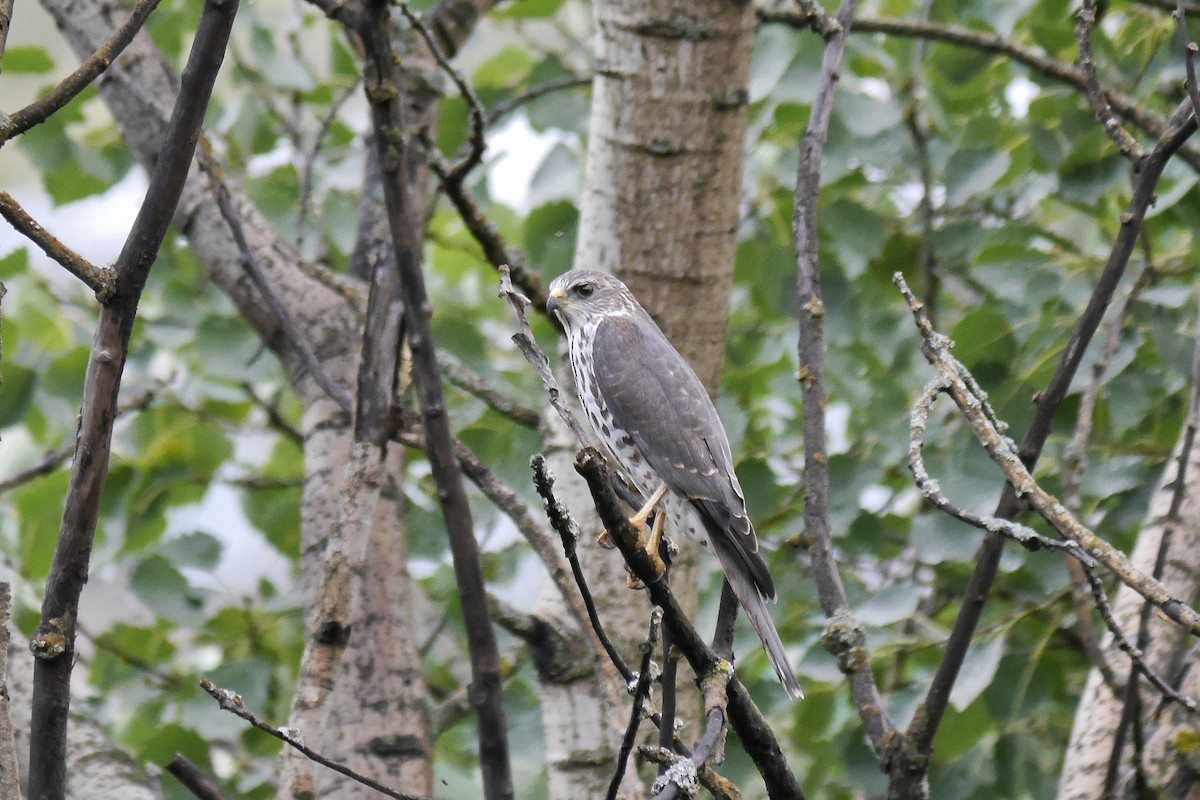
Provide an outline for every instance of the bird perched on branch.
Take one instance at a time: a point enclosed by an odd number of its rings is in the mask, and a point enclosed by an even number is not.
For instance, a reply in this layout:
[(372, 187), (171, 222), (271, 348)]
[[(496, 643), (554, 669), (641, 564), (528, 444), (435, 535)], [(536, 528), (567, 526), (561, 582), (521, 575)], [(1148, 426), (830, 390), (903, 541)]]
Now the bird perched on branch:
[(738, 601), (749, 618), (789, 696), (803, 696), (765, 602), (777, 598), (774, 583), (763, 560), (734, 468), (729, 443), (714, 405), (698, 377), (622, 281), (604, 272), (576, 269), (563, 274), (551, 283), (547, 310), (560, 321), (568, 336), (569, 356), (580, 401), (596, 437), (646, 503), (630, 520), (640, 530), (656, 505), (663, 513), (658, 514), (646, 549), (656, 560), (664, 517), (669, 520), (674, 531), (711, 544)]

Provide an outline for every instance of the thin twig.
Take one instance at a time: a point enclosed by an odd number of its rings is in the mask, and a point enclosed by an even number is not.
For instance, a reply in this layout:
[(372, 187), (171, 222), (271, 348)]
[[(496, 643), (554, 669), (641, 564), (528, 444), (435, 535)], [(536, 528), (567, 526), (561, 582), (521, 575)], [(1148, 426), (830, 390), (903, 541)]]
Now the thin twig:
[[(827, 619), (849, 617), (850, 607), (836, 562), (830, 529), (828, 502), (830, 484), (825, 434), (826, 420), (824, 308), (818, 262), (819, 253), (817, 207), (821, 176), (821, 161), (829, 127), (846, 38), (856, 7), (856, 0), (843, 0), (837, 14), (838, 29), (827, 39), (817, 91), (801, 142), (794, 198), (793, 236), (796, 250), (799, 338), (798, 343), (799, 379), (802, 396), (805, 467), (804, 524), (819, 600)], [(881, 758), (895, 730), (871, 671), (869, 655), (857, 660), (842, 660), (849, 668), (847, 676), (854, 702), (876, 755)]]
[(516, 317), (521, 330), (511, 338), (535, 370), (542, 381), (552, 405), (571, 430), (581, 445), (591, 441), (592, 437), (588, 436), (564, 400), (561, 390), (550, 366), (549, 360), (537, 345), (525, 314), (526, 309), (531, 303), (530, 299), (513, 287), (511, 269), (506, 265), (500, 265), (500, 296), (507, 299)]
[(1091, 43), (1096, 16), (1096, 12), (1093, 0), (1083, 0), (1081, 8), (1077, 13), (1078, 21), (1074, 31), (1079, 47), (1079, 66), (1085, 81), (1087, 97), (1098, 120), (1106, 133), (1126, 158), (1135, 163), (1144, 158), (1145, 154), (1139, 143), (1121, 125), (1106, 97), (1098, 79)]
[(276, 727), (262, 721), (246, 707), (241, 696), (233, 691), (219, 687), (207, 678), (201, 678), (200, 686), (217, 701), (221, 709), (232, 713), (245, 721), (255, 728), (276, 738), (295, 749), (307, 758), (339, 773), (361, 784), (398, 800), (427, 800), (419, 796), (401, 793), (324, 756), (305, 745), (301, 733), (292, 729)]
[(633, 674), (605, 630), (579, 561), (576, 549), (579, 533), (578, 527), (568, 510), (553, 494), (554, 477), (550, 472), (543, 456), (539, 453), (532, 456), (531, 463), (535, 487), (543, 502), (545, 511), (552, 528), (559, 534), (564, 554), (570, 566), (575, 583), (585, 608), (586, 617), (603, 650), (627, 684), (632, 678)]
[(504, 116), (525, 104), (548, 94), (564, 90), (591, 86), (594, 79), (590, 76), (583, 77), (570, 76), (554, 80), (532, 87), (524, 92), (497, 102), (488, 113), (486, 120), (489, 125), (493, 125)]
[(663, 616), (662, 608), (652, 608), (647, 639), (639, 646), (643, 654), (634, 685), (631, 689), (633, 699), (630, 718), (619, 749), (616, 768), (608, 786), (606, 800), (616, 800), (626, 770), (629, 757), (633, 750), (641, 720), (646, 713), (646, 708), (650, 703), (651, 688), (655, 677), (652, 658), (658, 638)]
[(88, 456), (73, 461), (58, 542), (46, 583), (40, 623), (30, 642), (36, 658), (32, 704), (38, 710), (31, 724), (28, 793), (31, 797), (63, 797), (66, 793), (66, 735), (79, 599), (88, 573), (88, 563), (100, 510), (100, 502), (108, 469), (117, 400), (139, 300), (183, 190), (213, 86), (221, 65), (238, 4), (236, 0), (208, 0), (203, 7), (181, 85), (146, 195), (116, 263), (114, 287), (108, 301), (102, 307), (86, 372), (76, 452)]
[[(894, 281), (906, 299), (922, 337), (921, 351), (940, 374), (935, 381), (939, 390), (950, 394), (970, 424), (977, 438), (1014, 488), (1018, 496), (1022, 497), (1063, 536), (1083, 548), (1088, 558), (1102, 564), (1128, 586), (1193, 635), (1200, 636), (1200, 614), (1188, 604), (1172, 595), (1159, 581), (1133, 567), (1127, 557), (1091, 531), (1036, 482), (1017, 453), (1015, 444), (1008, 438), (992, 416), (985, 411), (986, 397), (970, 387), (963, 376), (970, 373), (949, 352), (949, 339), (933, 330), (923, 312), (922, 304), (912, 295), (900, 273), (896, 273)], [(1006, 527), (1015, 524), (1003, 519)]]
[[(652, 788), (655, 800), (674, 800), (681, 792), (694, 796), (697, 781), (702, 785), (716, 798), (727, 798), (731, 800), (741, 797), (737, 787), (711, 769), (710, 761), (721, 762), (728, 706), (727, 686), (734, 672), (730, 669), (713, 672), (702, 681), (706, 713), (706, 731), (696, 744), (695, 751), (686, 759), (672, 758), (667, 769), (661, 771)], [(670, 753), (663, 748), (659, 748), (660, 753)]]
[(451, 167), (437, 150), (436, 145), (426, 139), (423, 143), (431, 169), (437, 175), (448, 198), (458, 211), (465, 225), (482, 249), (485, 259), (499, 271), (507, 269), (510, 276), (509, 280), (527, 297), (526, 305), (531, 304), (543, 314), (548, 296), (540, 276), (535, 270), (530, 269), (525, 255), (518, 248), (509, 246), (503, 235), (481, 211), (470, 193), (462, 183), (448, 180)]
[(304, 160), (299, 189), (299, 197), (297, 217), (296, 251), (303, 253), (308, 218), (312, 207), (313, 181), (315, 164), (326, 139), (343, 106), (359, 89), (361, 78), (356, 77), (353, 82), (334, 98), (322, 120)]
[[(43, 122), (92, 84), (113, 62), (134, 38), (161, 0), (139, 0), (131, 10), (127, 19), (99, 49), (82, 63), (79, 68), (38, 100), (10, 115), (6, 121), (0, 124), (0, 146), (12, 138)], [(6, 32), (7, 24), (0, 26)]]
[(461, 184), (470, 171), (481, 163), (486, 148), (484, 115), (482, 107), (472, 88), (458, 71), (450, 64), (448, 59), (420, 18), (412, 12), (408, 4), (402, 0), (398, 4), (400, 11), (425, 42), (440, 67), (452, 80), (467, 104), (470, 118), (470, 133), (467, 152), (442, 178), (443, 184), (450, 183)]
[(308, 338), (301, 333), (269, 281), (246, 237), (240, 216), (232, 204), (231, 193), (225, 182), (222, 168), (206, 147), (202, 147), (198, 162), (208, 178), (220, 212), (228, 227), (238, 249), (243, 267), (262, 298), (264, 305), (269, 309), (276, 324), (283, 329), (316, 384), (347, 414), (353, 411), (353, 400), (346, 391), (332, 380), (314, 350)]
[(1195, 62), (1195, 58), (1198, 47), (1190, 38), (1187, 26), (1184, 0), (1176, 0), (1176, 7), (1173, 14), (1176, 21), (1185, 61), (1185, 87), (1192, 105), (1193, 114), (1200, 118), (1200, 86), (1197, 81)]
[(489, 407), (523, 427), (536, 429), (540, 423), (540, 413), (535, 409), (524, 404), (505, 390), (467, 367), (450, 353), (439, 352), (439, 362), (446, 377), (451, 383), (486, 403)]
[(97, 266), (64, 244), (32, 218), (10, 194), (0, 191), (0, 214), (19, 232), (35, 244), (51, 259), (58, 263), (92, 290), (101, 302), (105, 301), (113, 283), (114, 275), (111, 268)]

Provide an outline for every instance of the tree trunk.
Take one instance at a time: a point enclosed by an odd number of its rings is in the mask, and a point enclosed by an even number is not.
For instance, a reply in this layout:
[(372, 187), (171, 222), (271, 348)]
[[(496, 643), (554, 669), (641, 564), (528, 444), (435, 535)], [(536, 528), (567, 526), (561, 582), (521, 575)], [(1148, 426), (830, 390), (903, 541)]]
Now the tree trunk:
[[(1134, 727), (1128, 727), (1115, 771), (1112, 798), (1162, 797), (1193, 798), (1200, 789), (1195, 770), (1188, 764), (1190, 748), (1186, 743), (1194, 737), (1195, 717), (1174, 704), (1163, 706), (1161, 695), (1142, 678), (1138, 717), (1144, 746), (1136, 748)], [(1078, 707), (1058, 788), (1058, 800), (1094, 800), (1104, 797), (1118, 729), (1125, 709), (1124, 693), (1116, 694), (1105, 683), (1099, 669), (1092, 668)], [(1193, 448), (1185, 476), (1184, 498), (1177, 527), (1172, 535), (1161, 581), (1175, 596), (1190, 601), (1200, 590), (1200, 548), (1196, 539), (1200, 526), (1200, 449)], [(1198, 642), (1156, 611), (1149, 616), (1149, 637), (1144, 657), (1149, 665), (1184, 694), (1195, 698), (1200, 692), (1200, 670), (1194, 669), (1199, 649)], [(1179, 451), (1178, 445), (1148, 508), (1145, 526), (1131, 555), (1134, 567), (1147, 574), (1152, 574), (1166, 527), (1165, 522), (1175, 488)], [(1136, 640), (1144, 599), (1131, 590), (1122, 586), (1114, 601), (1114, 615), (1129, 640)], [(1111, 634), (1105, 641), (1105, 654), (1119, 676), (1128, 675), (1129, 659), (1113, 645)], [(1142, 780), (1149, 792), (1138, 791)]]
[[(684, 2), (677, 0), (597, 0), (596, 71), (575, 267), (597, 268), (615, 273), (625, 280), (715, 396), (721, 373), (735, 253), (747, 109), (747, 88), (754, 23), (752, 4), (715, 0)], [(580, 719), (624, 725), (607, 705), (613, 691), (591, 692), (566, 685), (544, 687), (543, 705), (552, 798), (598, 797), (612, 772), (612, 754), (596, 749), (615, 734), (570, 723)], [(587, 492), (571, 466), (574, 446), (550, 447), (549, 462), (556, 475), (561, 498), (570, 506), (585, 534), (578, 551), (606, 628), (620, 649), (630, 658), (646, 635), (649, 607), (640, 594), (631, 597), (620, 557), (595, 546), (593, 537), (600, 529)], [(672, 567), (672, 583), (678, 596), (693, 612), (697, 604), (696, 547), (681, 542), (682, 551)], [(683, 738), (696, 737), (696, 703), (683, 694), (680, 707), (689, 723)], [(682, 693), (690, 691), (689, 677), (680, 677)]]

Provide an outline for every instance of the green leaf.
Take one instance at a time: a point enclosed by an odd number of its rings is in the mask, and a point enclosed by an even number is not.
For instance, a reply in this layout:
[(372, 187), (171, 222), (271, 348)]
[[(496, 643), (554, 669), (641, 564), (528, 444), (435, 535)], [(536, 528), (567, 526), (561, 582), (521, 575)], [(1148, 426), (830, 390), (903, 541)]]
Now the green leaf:
[(188, 582), (169, 560), (160, 555), (152, 555), (140, 560), (130, 578), (130, 588), (160, 617), (182, 623), (191, 623), (199, 620), (202, 604), (199, 592), (189, 586)]
[(969, 650), (959, 671), (959, 675), (950, 695), (950, 703), (961, 712), (970, 705), (990, 686), (994, 679), (1001, 660), (1006, 651), (1006, 641), (1002, 635), (985, 644), (975, 643)]
[(45, 47), (33, 45), (10, 45), (3, 52), (3, 58), (0, 64), (5, 74), (13, 75), (24, 74), (44, 74), (50, 72), (54, 67), (54, 62)]
[(9, 361), (0, 365), (0, 375), (3, 379), (3, 383), (0, 387), (0, 429), (15, 424), (23, 418), (31, 403), (37, 383), (37, 375), (35, 371)]
[(209, 570), (216, 566), (220, 558), (222, 547), (221, 541), (207, 533), (196, 531), (162, 543), (158, 548), (159, 554), (178, 566), (194, 567)]

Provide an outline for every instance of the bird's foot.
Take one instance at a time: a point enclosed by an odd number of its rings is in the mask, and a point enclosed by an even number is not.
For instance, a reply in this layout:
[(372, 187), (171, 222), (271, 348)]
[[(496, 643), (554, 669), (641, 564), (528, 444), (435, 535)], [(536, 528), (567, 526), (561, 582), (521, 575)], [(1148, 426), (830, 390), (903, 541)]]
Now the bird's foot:
[(611, 534), (606, 530), (602, 530), (596, 539), (596, 544), (602, 548), (608, 550), (614, 549), (616, 545), (612, 538)]

